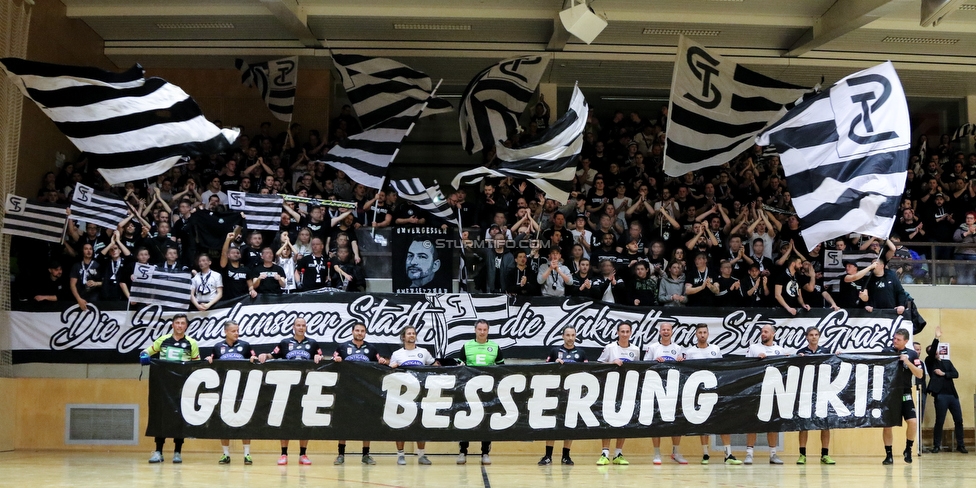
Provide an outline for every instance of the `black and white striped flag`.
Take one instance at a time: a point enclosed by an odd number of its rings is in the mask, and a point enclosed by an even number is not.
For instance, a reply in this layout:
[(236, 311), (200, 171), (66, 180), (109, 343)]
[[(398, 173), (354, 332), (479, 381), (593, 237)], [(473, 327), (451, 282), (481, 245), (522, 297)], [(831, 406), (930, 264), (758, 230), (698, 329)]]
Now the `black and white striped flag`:
[(403, 140), (408, 134), (424, 110), (425, 101), (414, 101), (412, 106), (395, 116), (366, 131), (349, 137), (331, 149), (321, 161), (345, 173), (354, 181), (370, 188), (382, 188), (387, 170), (400, 148)]
[(8, 194), (5, 201), (2, 233), (19, 236), (51, 242), (61, 242), (65, 229), (67, 215), (66, 211), (67, 207), (63, 205), (44, 203), (31, 203), (25, 198), (12, 194)]
[(364, 130), (376, 127), (394, 117), (399, 117), (406, 111), (411, 109), (418, 103), (428, 102), (427, 107), (420, 116), (425, 116), (452, 111), (453, 107), (445, 100), (431, 96), (433, 85), (429, 76), (393, 60), (384, 58), (374, 58), (360, 55), (333, 53), (332, 58), (342, 80), (343, 86)]
[(774, 80), (709, 52), (702, 46), (682, 36), (679, 43), (670, 97), (669, 120), (664, 155), (664, 171), (671, 176), (677, 176), (706, 167), (720, 165), (728, 162), (753, 145), (755, 137), (770, 122), (779, 118), (789, 106), (810, 89)]
[(496, 147), (496, 155), (500, 163), (493, 168), (482, 167), (460, 173), (454, 179), (452, 183), (455, 188), (459, 188), (463, 179), (465, 184), (477, 183), (486, 176), (509, 177), (527, 180), (546, 193), (546, 197), (562, 202), (566, 202), (573, 187), (572, 181), (575, 176), (576, 165), (582, 146), (584, 129), (589, 107), (577, 85), (574, 89), (568, 112), (555, 123), (536, 141), (517, 149), (511, 149), (500, 145)]
[(191, 282), (192, 278), (189, 272), (166, 271), (158, 266), (136, 263), (134, 269), (130, 298), (132, 302), (160, 305), (165, 308), (180, 310), (187, 310), (191, 302)]
[(457, 218), (454, 210), (449, 204), (440, 189), (439, 184), (435, 184), (431, 187), (425, 187), (418, 177), (408, 180), (391, 180), (390, 183), (393, 189), (397, 191), (399, 198), (409, 201), (418, 207), (440, 218), (457, 225)]
[(89, 160), (109, 183), (118, 184), (159, 175), (170, 169), (185, 155), (206, 155), (223, 151), (231, 145), (238, 135), (238, 129), (220, 129), (206, 119), (197, 104), (182, 89), (159, 78), (145, 79), (143, 68), (137, 64), (124, 73), (114, 73), (95, 68), (58, 65), (3, 57), (0, 67), (12, 82), (47, 115), (75, 146), (86, 153)]
[(797, 213), (800, 218), (802, 234), (809, 248), (825, 240), (855, 232), (886, 239), (889, 235), (905, 186), (911, 140), (909, 114), (904, 92), (892, 64), (888, 62), (846, 77), (818, 95), (805, 100), (760, 134), (756, 141), (761, 145), (773, 144), (777, 146)]
[(297, 84), (297, 71), (298, 57), (294, 56), (282, 59), (253, 64), (248, 64), (242, 59), (235, 59), (235, 67), (241, 71), (241, 83), (249, 87), (256, 86), (266, 104), (275, 117), (286, 122), (291, 122)]
[(278, 231), (280, 227), (283, 199), (280, 195), (265, 195), (234, 191), (228, 191), (228, 209), (244, 212), (247, 230), (257, 230)]
[(481, 71), (471, 80), (463, 93), (459, 109), (459, 119), (462, 147), (470, 154), (495, 146), (497, 142), (506, 140), (509, 134), (518, 130), (519, 120), (536, 89), (548, 65), (548, 60), (540, 56), (524, 56), (504, 60)]
[(123, 200), (114, 195), (96, 191), (92, 188), (77, 182), (73, 193), (70, 207), (72, 219), (95, 224), (101, 227), (115, 229), (119, 223), (127, 217), (129, 209)]

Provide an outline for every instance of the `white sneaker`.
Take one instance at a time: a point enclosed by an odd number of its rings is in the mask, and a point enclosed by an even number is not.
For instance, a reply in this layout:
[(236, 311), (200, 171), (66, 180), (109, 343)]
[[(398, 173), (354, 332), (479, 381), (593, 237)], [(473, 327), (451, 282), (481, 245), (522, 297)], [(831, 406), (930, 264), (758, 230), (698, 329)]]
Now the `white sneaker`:
[(769, 463), (772, 464), (781, 465), (785, 463), (779, 458), (777, 454), (771, 454), (769, 459)]
[(743, 464), (750, 465), (754, 464), (753, 463), (753, 454), (751, 453), (747, 453), (743, 461)]
[(397, 460), (397, 464), (400, 465), (405, 465), (407, 464), (404, 455), (398, 455)]
[(462, 465), (466, 464), (466, 454), (462, 453), (461, 452), (458, 456), (456, 463), (459, 465)]
[(680, 453), (673, 453), (670, 458), (679, 464), (685, 465), (689, 463), (688, 462)]
[(653, 459), (653, 464), (656, 465), (660, 465), (662, 464), (662, 460), (660, 456), (661, 455), (655, 455)]
[(488, 454), (483, 454), (481, 457), (481, 464), (484, 465), (489, 465), (492, 463)]

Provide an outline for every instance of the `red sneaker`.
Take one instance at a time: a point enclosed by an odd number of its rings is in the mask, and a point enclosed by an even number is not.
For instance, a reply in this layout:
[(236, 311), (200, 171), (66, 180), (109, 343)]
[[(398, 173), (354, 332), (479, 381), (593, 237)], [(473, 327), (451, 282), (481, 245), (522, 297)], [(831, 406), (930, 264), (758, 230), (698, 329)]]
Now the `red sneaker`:
[(301, 465), (310, 465), (312, 464), (310, 460), (307, 455), (302, 455), (299, 461)]
[(287, 465), (288, 461), (288, 459), (287, 455), (281, 455), (277, 463), (279, 465)]

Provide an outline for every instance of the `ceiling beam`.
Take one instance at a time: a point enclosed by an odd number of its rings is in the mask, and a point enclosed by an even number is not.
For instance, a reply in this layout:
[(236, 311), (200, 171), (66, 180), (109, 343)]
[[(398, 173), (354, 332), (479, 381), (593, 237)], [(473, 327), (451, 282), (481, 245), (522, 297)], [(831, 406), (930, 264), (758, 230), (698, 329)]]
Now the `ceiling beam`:
[(790, 49), (784, 56), (789, 57), (798, 57), (818, 48), (831, 41), (856, 30), (878, 19), (911, 0), (845, 0), (834, 3)]
[(317, 48), (325, 47), (320, 40), (312, 33), (307, 24), (307, 14), (304, 8), (299, 5), (296, 0), (261, 0), (261, 2), (276, 19), (306, 47)]

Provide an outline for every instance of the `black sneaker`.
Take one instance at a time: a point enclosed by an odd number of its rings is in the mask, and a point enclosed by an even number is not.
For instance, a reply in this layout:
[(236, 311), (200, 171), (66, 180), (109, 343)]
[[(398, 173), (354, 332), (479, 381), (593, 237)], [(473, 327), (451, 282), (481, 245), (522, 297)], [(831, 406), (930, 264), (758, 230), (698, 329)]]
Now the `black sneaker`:
[(886, 465), (892, 465), (893, 463), (893, 458), (891, 454), (888, 454), (881, 464)]
[(960, 453), (967, 454), (968, 454), (969, 451), (967, 450), (965, 446), (961, 445), (957, 447), (956, 451)]
[(538, 465), (543, 466), (550, 465), (552, 464), (552, 460), (550, 456), (543, 456), (538, 463)]
[(573, 465), (575, 464), (572, 459), (568, 456), (566, 456), (561, 458), (561, 464), (566, 465)]
[(904, 461), (909, 464), (913, 463), (911, 449), (905, 449), (903, 453), (904, 457)]

